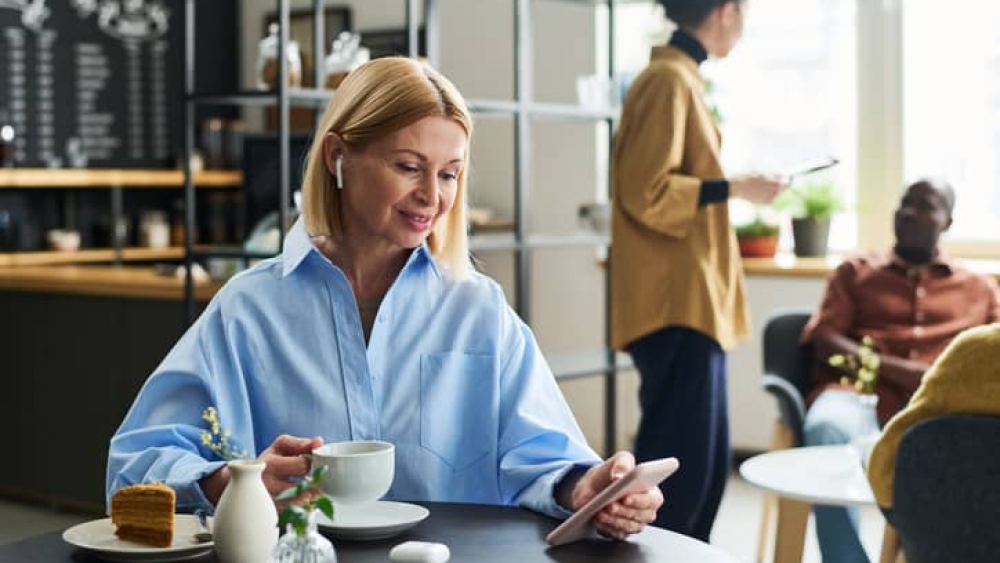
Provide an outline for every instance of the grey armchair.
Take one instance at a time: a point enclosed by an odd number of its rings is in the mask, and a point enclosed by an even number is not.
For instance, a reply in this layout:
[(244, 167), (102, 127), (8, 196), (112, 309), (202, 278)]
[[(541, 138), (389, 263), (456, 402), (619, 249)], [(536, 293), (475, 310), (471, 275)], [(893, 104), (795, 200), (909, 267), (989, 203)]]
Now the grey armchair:
[(762, 380), (763, 388), (777, 399), (779, 417), (771, 449), (800, 446), (803, 442), (803, 427), (806, 410), (805, 399), (811, 388), (813, 355), (811, 346), (803, 346), (799, 344), (802, 331), (811, 315), (811, 311), (800, 309), (790, 309), (774, 313), (767, 321), (763, 335), (763, 362), (764, 372)]
[(1000, 418), (989, 416), (948, 415), (922, 421), (905, 432), (898, 448), (893, 490), (894, 508), (885, 514), (899, 535), (908, 563), (979, 562), (1000, 561), (1000, 447)]
[[(763, 335), (763, 368), (762, 387), (776, 398), (779, 413), (772, 440), (771, 449), (780, 449), (801, 446), (803, 442), (803, 430), (806, 407), (804, 398), (808, 395), (811, 387), (813, 354), (811, 346), (799, 345), (801, 334), (811, 315), (811, 311), (804, 309), (787, 309), (774, 312), (765, 324)], [(756, 561), (763, 561), (771, 535), (771, 529), (778, 511), (778, 503), (772, 495), (765, 495), (758, 541)]]

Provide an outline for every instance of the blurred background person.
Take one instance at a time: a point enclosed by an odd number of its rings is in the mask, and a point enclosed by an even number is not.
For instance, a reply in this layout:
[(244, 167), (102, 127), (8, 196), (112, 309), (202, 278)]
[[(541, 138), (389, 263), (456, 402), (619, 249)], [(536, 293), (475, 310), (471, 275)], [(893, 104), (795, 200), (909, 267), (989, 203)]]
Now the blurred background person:
[(730, 196), (761, 204), (770, 203), (786, 185), (777, 178), (760, 175), (726, 177), (720, 162), (721, 135), (705, 98), (707, 86), (698, 66), (710, 56), (726, 57), (742, 36), (747, 0), (661, 0), (667, 17), (678, 27), (666, 45), (653, 47), (649, 64), (631, 85), (623, 105), (612, 162), (612, 204), (611, 320), (612, 346), (629, 352), (640, 374), (641, 419), (635, 444), (637, 460), (677, 456), (681, 461), (680, 471), (661, 485), (670, 500), (659, 514), (655, 525), (708, 541), (730, 468), (730, 458), (725, 353), (748, 335), (749, 325), (741, 260), (727, 205)]

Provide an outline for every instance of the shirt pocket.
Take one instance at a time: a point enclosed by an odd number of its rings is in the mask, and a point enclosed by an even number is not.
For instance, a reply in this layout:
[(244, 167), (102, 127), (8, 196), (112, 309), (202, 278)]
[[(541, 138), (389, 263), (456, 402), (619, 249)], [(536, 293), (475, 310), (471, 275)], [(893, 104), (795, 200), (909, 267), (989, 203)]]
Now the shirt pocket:
[(460, 471), (475, 463), (495, 448), (497, 429), (496, 379), (492, 376), (494, 369), (494, 356), (459, 353), (422, 354), (420, 369), (420, 445), (440, 458), (455, 471)]

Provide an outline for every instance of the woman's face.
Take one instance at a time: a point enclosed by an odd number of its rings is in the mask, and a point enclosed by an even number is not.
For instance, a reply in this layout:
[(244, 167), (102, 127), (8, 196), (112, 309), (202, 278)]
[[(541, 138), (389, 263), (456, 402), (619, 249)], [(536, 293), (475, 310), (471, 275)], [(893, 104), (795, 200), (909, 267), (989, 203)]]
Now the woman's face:
[(426, 240), (436, 222), (452, 208), (457, 194), (458, 178), (464, 164), (468, 142), (467, 136), (461, 126), (453, 120), (442, 117), (427, 117), (387, 136), (361, 150), (347, 150), (344, 154), (341, 217), (345, 238), (364, 244), (370, 248), (390, 251), (417, 247)]
[(731, 52), (742, 37), (744, 29), (746, 6), (747, 0), (734, 0), (724, 3), (719, 9), (719, 37), (719, 52), (712, 54), (718, 57), (725, 57)]

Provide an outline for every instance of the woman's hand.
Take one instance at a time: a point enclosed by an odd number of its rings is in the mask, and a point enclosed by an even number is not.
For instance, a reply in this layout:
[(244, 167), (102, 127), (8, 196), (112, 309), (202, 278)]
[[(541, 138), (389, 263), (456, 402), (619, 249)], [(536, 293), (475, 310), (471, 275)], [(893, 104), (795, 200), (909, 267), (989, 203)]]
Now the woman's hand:
[(770, 204), (788, 185), (787, 180), (778, 176), (755, 174), (747, 174), (728, 179), (731, 196), (741, 198), (756, 204)]
[[(273, 497), (293, 485), (290, 479), (306, 477), (311, 465), (309, 459), (303, 456), (322, 445), (323, 441), (321, 437), (303, 438), (286, 435), (280, 435), (257, 459), (265, 463), (262, 479), (269, 494)], [(230, 470), (224, 465), (216, 471), (202, 478), (199, 483), (206, 497), (213, 505), (217, 505), (226, 486), (230, 479)], [(302, 499), (293, 499), (278, 504), (279, 509), (285, 504)]]
[[(599, 533), (613, 539), (624, 540), (630, 535), (641, 532), (645, 526), (655, 520), (657, 511), (664, 501), (660, 488), (654, 487), (644, 492), (626, 495), (605, 507), (594, 516), (593, 521)], [(620, 451), (600, 464), (591, 468), (579, 478), (573, 486), (568, 506), (575, 511), (579, 509), (608, 485), (620, 478), (636, 466), (632, 453)]]
[[(322, 438), (316, 437), (310, 439), (281, 434), (257, 459), (266, 463), (262, 478), (265, 486), (272, 498), (292, 486), (295, 481), (306, 476), (310, 469), (311, 463), (310, 459), (302, 454), (308, 454), (323, 444)], [(297, 502), (304, 499), (292, 499), (277, 503), (279, 509), (289, 502)]]

